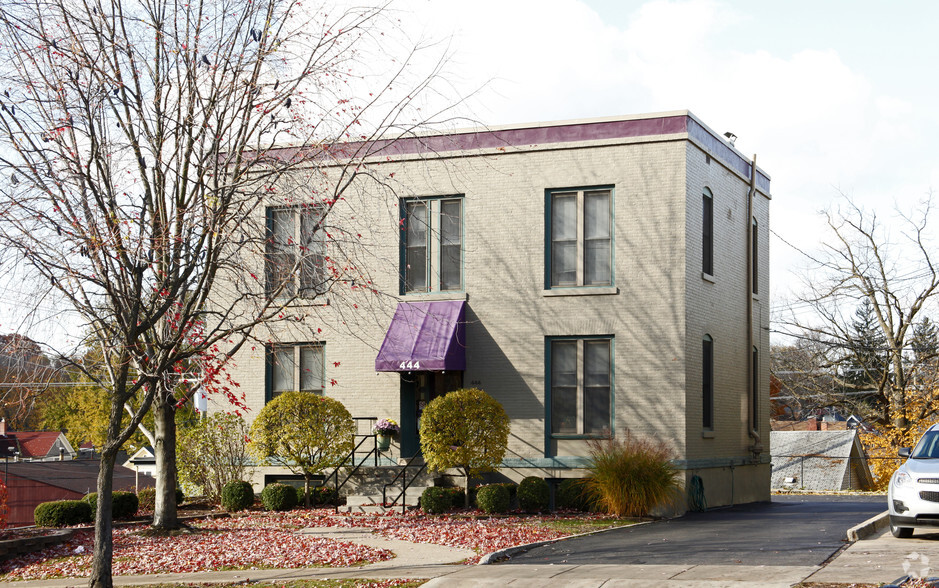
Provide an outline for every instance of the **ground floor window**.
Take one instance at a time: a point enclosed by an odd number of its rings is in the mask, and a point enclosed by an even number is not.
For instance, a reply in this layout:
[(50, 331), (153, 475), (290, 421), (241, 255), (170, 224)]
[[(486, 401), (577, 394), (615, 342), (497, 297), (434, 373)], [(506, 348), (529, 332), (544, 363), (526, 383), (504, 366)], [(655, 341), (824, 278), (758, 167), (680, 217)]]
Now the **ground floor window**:
[(558, 437), (573, 436), (600, 437), (609, 436), (612, 429), (613, 409), (613, 365), (612, 356), (613, 338), (608, 336), (592, 336), (588, 337), (552, 337), (547, 340), (547, 380), (548, 400), (547, 404), (551, 434)]
[(324, 345), (320, 343), (309, 343), (307, 344), (277, 345), (271, 346), (267, 349), (266, 384), (266, 396), (267, 402), (286, 391), (301, 391), (322, 394), (325, 388)]

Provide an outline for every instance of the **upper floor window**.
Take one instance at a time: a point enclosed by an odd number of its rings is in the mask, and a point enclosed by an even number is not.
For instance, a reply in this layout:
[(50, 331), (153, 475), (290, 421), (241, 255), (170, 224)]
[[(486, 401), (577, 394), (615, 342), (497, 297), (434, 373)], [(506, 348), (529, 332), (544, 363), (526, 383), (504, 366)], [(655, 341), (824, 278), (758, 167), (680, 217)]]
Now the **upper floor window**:
[(402, 277), (404, 293), (463, 290), (463, 199), (457, 196), (415, 200), (405, 200), (402, 207), (404, 216), (402, 243)]
[(288, 297), (299, 296), (305, 298), (311, 298), (326, 291), (325, 250), (319, 225), (322, 219), (323, 209), (313, 206), (295, 206), (291, 207), (272, 207), (267, 209), (266, 272), (266, 290), (269, 296), (279, 292)]
[(319, 343), (314, 344), (276, 345), (267, 349), (267, 373), (266, 397), (268, 401), (285, 392), (292, 391), (298, 391), (322, 394), (325, 388), (324, 345)]
[(548, 359), (550, 363), (548, 374), (550, 401), (550, 425), (552, 435), (590, 436), (594, 437), (609, 436), (612, 430), (613, 403), (612, 392), (613, 371), (612, 366), (612, 337), (585, 337), (581, 338), (551, 338), (548, 342)]
[(703, 191), (702, 200), (702, 270), (704, 274), (713, 275), (714, 271), (713, 266), (713, 195), (706, 186)]
[(612, 188), (598, 189), (557, 190), (549, 191), (547, 195), (549, 246), (547, 265), (549, 287), (608, 286), (613, 285), (612, 266)]
[(759, 278), (758, 268), (759, 266), (759, 246), (758, 248), (759, 239), (758, 224), (756, 218), (752, 218), (751, 252), (752, 282), (752, 293), (755, 295), (759, 294), (758, 282)]

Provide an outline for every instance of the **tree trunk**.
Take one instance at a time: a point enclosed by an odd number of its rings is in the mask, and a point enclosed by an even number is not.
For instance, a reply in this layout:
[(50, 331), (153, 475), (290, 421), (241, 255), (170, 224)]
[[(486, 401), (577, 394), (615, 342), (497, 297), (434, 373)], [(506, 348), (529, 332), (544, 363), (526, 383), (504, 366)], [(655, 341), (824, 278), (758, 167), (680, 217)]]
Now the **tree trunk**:
[(112, 571), (113, 548), (112, 539), (112, 504), (113, 474), (118, 446), (114, 444), (111, 448), (106, 447), (101, 457), (97, 482), (97, 509), (95, 519), (95, 534), (91, 576), (88, 585), (93, 588), (112, 588), (113, 584)]
[(308, 509), (311, 507), (310, 486), (310, 477), (307, 475), (305, 475), (304, 480), (305, 507)]
[(160, 390), (159, 401), (154, 403), (155, 436), (156, 472), (156, 490), (153, 523), (153, 528), (166, 529), (173, 529), (178, 528), (176, 497), (177, 480), (175, 407), (170, 396), (167, 391)]
[(470, 507), (470, 474), (468, 468), (463, 468), (465, 481), (465, 485), (464, 489), (465, 491), (464, 504), (464, 508), (469, 509)]

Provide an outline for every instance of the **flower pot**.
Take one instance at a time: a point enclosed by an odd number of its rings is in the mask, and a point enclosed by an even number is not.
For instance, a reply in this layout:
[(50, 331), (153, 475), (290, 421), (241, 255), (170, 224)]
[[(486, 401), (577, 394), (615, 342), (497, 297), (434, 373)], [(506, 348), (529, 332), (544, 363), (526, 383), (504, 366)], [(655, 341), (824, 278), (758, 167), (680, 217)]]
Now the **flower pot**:
[(383, 452), (389, 450), (390, 448), (392, 437), (389, 435), (378, 433), (377, 438), (378, 450)]

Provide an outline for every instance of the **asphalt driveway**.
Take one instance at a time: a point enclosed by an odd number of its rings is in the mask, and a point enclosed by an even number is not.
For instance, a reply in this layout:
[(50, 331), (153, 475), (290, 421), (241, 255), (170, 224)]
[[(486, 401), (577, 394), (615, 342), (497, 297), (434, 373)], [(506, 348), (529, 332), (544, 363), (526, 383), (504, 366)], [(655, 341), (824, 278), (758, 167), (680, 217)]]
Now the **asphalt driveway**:
[(887, 509), (885, 496), (774, 496), (772, 502), (745, 505), (699, 513), (690, 513), (680, 518), (641, 525), (553, 543), (515, 556), (503, 564), (535, 564), (626, 565), (659, 564), (803, 566), (820, 565), (845, 544), (845, 530)]

